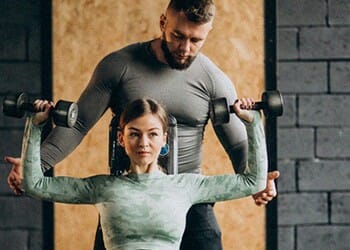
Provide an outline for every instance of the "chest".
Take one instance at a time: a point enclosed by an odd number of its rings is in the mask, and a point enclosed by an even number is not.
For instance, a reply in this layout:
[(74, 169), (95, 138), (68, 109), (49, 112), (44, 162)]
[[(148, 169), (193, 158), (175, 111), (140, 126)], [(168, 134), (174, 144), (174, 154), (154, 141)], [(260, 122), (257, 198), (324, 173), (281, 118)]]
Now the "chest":
[(176, 117), (177, 121), (180, 123), (196, 126), (205, 124), (208, 119), (210, 95), (210, 89), (206, 81), (197, 76), (197, 73), (189, 71), (168, 70), (137, 70), (126, 73), (113, 91), (116, 97), (115, 109), (119, 113), (126, 103), (138, 98), (148, 97), (155, 99), (163, 105), (169, 113)]
[(147, 238), (155, 235), (167, 237), (174, 239), (180, 238), (183, 232), (185, 225), (185, 220), (187, 212), (191, 204), (186, 194), (185, 190), (181, 190), (181, 187), (172, 184), (164, 185), (164, 182), (159, 182), (155, 181), (149, 182), (146, 181), (141, 183), (136, 182), (126, 183), (118, 190), (115, 186), (106, 201), (97, 205), (101, 218), (101, 223), (104, 229), (115, 235), (122, 238), (139, 237)]

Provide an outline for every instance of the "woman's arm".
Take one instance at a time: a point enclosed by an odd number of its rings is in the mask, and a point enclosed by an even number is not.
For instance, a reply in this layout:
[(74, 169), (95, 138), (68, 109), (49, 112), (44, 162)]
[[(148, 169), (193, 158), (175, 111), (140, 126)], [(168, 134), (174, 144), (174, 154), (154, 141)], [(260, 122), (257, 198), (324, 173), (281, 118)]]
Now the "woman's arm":
[(40, 156), (41, 128), (42, 127), (33, 125), (33, 117), (28, 117), (26, 123), (22, 146), (22, 157), (21, 157), (23, 169), (23, 190), (30, 196), (37, 198), (55, 202), (69, 203), (80, 204), (78, 203), (89, 204), (93, 204), (96, 200), (95, 189), (96, 191), (95, 181), (97, 177), (82, 179), (66, 177), (45, 177), (41, 171)]
[(254, 114), (252, 123), (244, 122), (248, 136), (248, 165), (244, 173), (233, 175), (209, 176), (195, 176), (194, 174), (192, 185), (193, 183), (192, 190), (193, 190), (190, 194), (194, 203), (213, 202), (235, 199), (245, 197), (256, 193), (264, 189), (266, 185), (267, 169), (267, 157), (266, 144), (263, 124), (261, 118), (260, 113), (255, 111), (250, 112)]

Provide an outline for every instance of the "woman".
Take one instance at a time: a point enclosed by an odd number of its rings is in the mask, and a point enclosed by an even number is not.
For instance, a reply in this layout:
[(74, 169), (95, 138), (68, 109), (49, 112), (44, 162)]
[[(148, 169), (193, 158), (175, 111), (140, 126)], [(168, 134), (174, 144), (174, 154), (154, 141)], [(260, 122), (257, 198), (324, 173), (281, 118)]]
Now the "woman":
[(166, 175), (156, 163), (161, 149), (166, 143), (167, 115), (163, 108), (155, 101), (150, 99), (138, 99), (127, 106), (120, 118), (120, 131), (118, 135), (119, 142), (124, 148), (130, 159), (129, 172), (122, 176), (99, 175), (82, 179), (67, 177), (44, 177), (40, 167), (40, 145), (41, 125), (47, 118), (52, 104), (41, 100), (35, 101), (35, 108), (42, 111), (27, 119), (23, 146), (23, 182), (26, 193), (30, 196), (55, 202), (82, 204), (94, 204), (100, 214), (104, 240), (107, 249), (179, 249), (180, 240), (185, 227), (185, 220), (187, 211), (193, 204), (202, 203), (208, 203), (245, 197), (261, 191), (266, 186), (267, 161), (264, 132), (259, 112), (245, 110), (241, 108), (250, 108), (254, 102), (250, 99), (240, 99), (233, 105), (236, 113), (246, 125), (249, 141), (249, 165), (245, 174), (213, 176), (206, 176), (194, 174)]

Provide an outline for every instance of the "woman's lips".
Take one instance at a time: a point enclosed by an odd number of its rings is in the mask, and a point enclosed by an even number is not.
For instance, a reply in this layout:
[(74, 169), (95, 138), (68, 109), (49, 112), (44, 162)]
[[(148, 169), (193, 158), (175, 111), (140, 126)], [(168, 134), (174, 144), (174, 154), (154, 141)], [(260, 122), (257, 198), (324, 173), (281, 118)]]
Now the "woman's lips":
[(151, 152), (144, 151), (140, 151), (139, 150), (138, 155), (143, 156), (149, 155), (150, 153)]

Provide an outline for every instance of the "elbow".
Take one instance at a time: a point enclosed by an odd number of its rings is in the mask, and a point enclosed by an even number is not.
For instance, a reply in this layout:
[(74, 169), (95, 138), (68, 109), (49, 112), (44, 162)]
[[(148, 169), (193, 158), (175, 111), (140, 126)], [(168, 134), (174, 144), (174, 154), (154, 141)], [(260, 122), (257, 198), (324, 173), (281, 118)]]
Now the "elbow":
[(249, 191), (249, 194), (247, 195), (253, 195), (258, 193), (264, 190), (266, 185), (265, 186), (266, 182), (264, 185), (260, 184), (258, 184), (252, 185)]
[(32, 183), (31, 183), (24, 178), (22, 181), (22, 190), (27, 194), (32, 194), (34, 189)]
[(259, 193), (259, 192), (263, 191), (266, 187), (266, 180), (260, 180), (262, 181), (257, 181), (257, 182), (252, 193), (253, 194)]
[(266, 176), (265, 176), (261, 178), (257, 178), (253, 177), (249, 178), (249, 195), (253, 195), (262, 191), (266, 188)]

